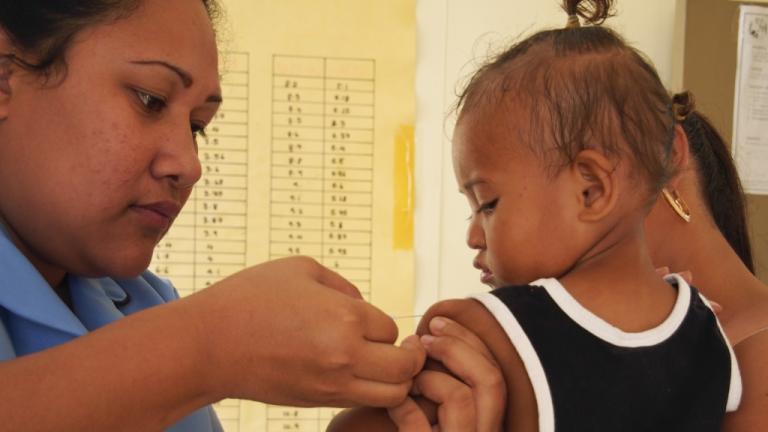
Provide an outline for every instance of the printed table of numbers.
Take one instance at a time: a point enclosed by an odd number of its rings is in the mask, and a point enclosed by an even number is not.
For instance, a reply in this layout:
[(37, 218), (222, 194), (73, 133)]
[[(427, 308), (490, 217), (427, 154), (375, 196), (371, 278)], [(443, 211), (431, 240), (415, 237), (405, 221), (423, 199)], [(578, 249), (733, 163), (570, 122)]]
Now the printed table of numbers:
[(273, 60), (272, 158), (270, 238), (270, 258), (294, 255), (309, 255), (338, 272), (355, 284), (366, 296), (370, 296), (373, 190), (374, 107), (374, 60), (307, 57), (275, 56)]
[[(274, 56), (273, 61), (272, 155), (270, 238), (270, 259), (293, 255), (309, 255), (352, 281), (369, 299), (371, 282), (374, 122), (374, 60), (284, 56)], [(297, 408), (268, 407), (268, 431), (288, 431), (307, 432), (324, 431), (329, 421), (338, 410)]]

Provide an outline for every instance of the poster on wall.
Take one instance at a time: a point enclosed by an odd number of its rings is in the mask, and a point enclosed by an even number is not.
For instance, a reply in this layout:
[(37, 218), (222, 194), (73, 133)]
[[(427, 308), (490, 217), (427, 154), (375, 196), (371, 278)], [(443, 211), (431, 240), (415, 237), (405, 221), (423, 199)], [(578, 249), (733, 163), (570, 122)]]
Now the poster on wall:
[(768, 7), (743, 5), (740, 10), (734, 114), (734, 125), (732, 142), (733, 156), (746, 193), (768, 195), (768, 130)]

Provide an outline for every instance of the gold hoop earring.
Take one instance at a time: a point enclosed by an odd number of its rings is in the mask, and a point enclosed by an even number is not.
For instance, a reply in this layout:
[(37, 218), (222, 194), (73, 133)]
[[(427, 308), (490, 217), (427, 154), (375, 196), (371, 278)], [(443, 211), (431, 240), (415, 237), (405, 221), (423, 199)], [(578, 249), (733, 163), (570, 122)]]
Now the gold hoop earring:
[(688, 224), (691, 220), (691, 214), (689, 209), (687, 205), (683, 199), (679, 196), (678, 192), (674, 189), (670, 190), (666, 188), (662, 188), (662, 193), (665, 199), (678, 216), (682, 219)]

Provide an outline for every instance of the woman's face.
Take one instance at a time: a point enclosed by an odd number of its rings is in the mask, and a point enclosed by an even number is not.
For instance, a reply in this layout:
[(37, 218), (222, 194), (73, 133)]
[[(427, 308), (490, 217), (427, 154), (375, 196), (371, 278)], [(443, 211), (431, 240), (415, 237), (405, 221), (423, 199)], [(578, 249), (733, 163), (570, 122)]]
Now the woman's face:
[(154, 246), (166, 232), (201, 174), (193, 131), (205, 126), (213, 117), (221, 101), (214, 32), (202, 2), (186, 0), (145, 0), (132, 16), (112, 23), (91, 27), (80, 33), (67, 54), (67, 74), (46, 84), (39, 77), (16, 68), (10, 78), (11, 93), (0, 100), (0, 216), (20, 248), (52, 284), (66, 272), (90, 276), (131, 277), (148, 266)]

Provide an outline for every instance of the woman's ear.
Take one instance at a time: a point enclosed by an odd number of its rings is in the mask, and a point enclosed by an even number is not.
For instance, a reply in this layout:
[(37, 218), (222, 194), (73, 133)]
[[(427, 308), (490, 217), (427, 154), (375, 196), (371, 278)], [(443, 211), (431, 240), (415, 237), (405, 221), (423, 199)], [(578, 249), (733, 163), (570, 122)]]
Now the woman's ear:
[(618, 195), (615, 172), (617, 166), (601, 153), (590, 148), (579, 152), (576, 156), (571, 168), (575, 186), (577, 187), (576, 191), (579, 195), (579, 220), (586, 222), (596, 222), (601, 220), (613, 211), (616, 205)]
[(675, 169), (675, 174), (667, 183), (668, 186), (674, 189), (678, 188), (683, 173), (689, 168), (690, 160), (690, 150), (688, 138), (683, 128), (679, 123), (675, 125), (674, 137), (672, 145), (670, 158), (672, 164)]

